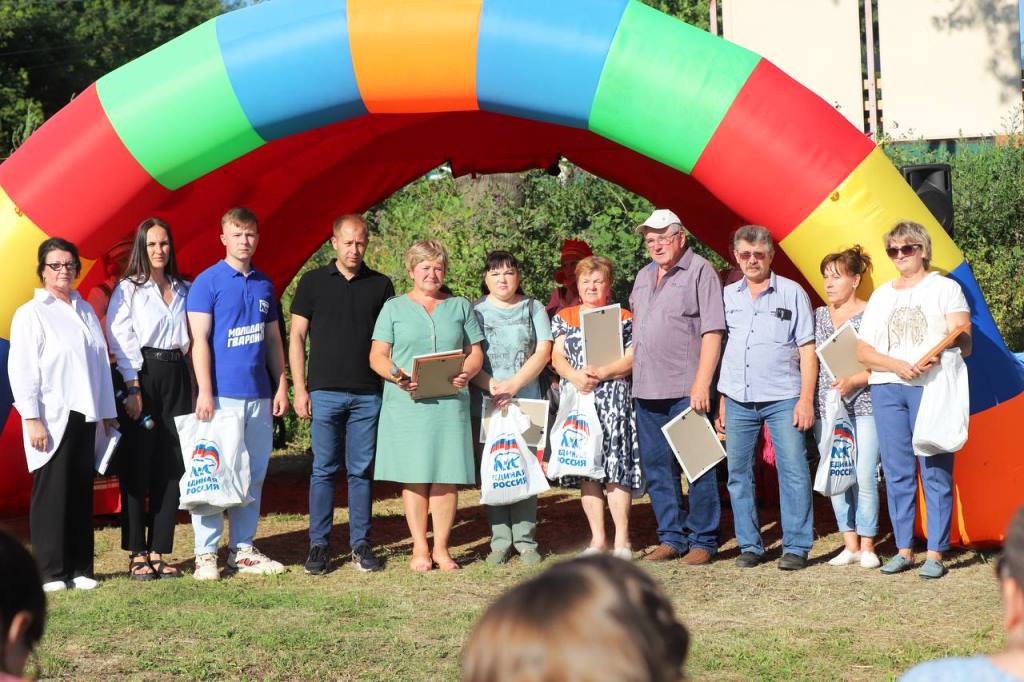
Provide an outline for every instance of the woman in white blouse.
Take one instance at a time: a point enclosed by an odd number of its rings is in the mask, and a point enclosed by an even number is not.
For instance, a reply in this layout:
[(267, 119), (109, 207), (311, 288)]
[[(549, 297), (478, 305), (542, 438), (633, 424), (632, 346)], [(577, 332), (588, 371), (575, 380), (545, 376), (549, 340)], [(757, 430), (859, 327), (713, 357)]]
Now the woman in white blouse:
[(98, 585), (93, 578), (93, 494), (92, 485), (97, 427), (104, 431), (117, 426), (107, 347), (100, 324), (91, 306), (72, 287), (82, 265), (76, 246), (56, 236), (43, 242), (38, 249), (37, 274), (44, 288), (36, 289), (32, 300), (19, 307), (12, 319), (8, 371), (15, 405), (21, 417), (24, 445), (29, 469), (34, 478), (30, 510), (31, 541), (47, 592), (68, 588), (90, 589)]
[[(919, 364), (920, 360), (953, 329), (970, 320), (970, 308), (958, 283), (929, 269), (932, 253), (931, 239), (926, 229), (918, 223), (905, 221), (897, 224), (884, 237), (886, 252), (899, 274), (897, 278), (878, 287), (872, 295), (865, 309), (859, 330), (858, 359), (870, 369), (871, 397), (886, 485), (888, 508), (898, 553), (881, 568), (883, 574), (896, 574), (914, 567), (913, 535), (916, 517), (917, 480), (919, 468), (926, 506), (927, 556), (917, 573), (923, 578), (939, 579), (948, 572), (942, 562), (943, 552), (949, 548), (953, 497), (953, 452), (920, 457), (913, 448), (913, 434), (923, 391), (923, 379), (937, 362)], [(957, 345), (965, 358), (973, 348), (970, 331), (957, 338)]]
[(125, 438), (118, 458), (122, 501), (122, 548), (129, 552), (129, 576), (137, 581), (180, 576), (179, 571), (165, 562), (162, 556), (172, 550), (176, 510), (179, 502), (179, 482), (184, 470), (174, 417), (192, 412), (191, 374), (185, 358), (190, 346), (185, 308), (188, 286), (178, 272), (171, 230), (165, 222), (151, 217), (138, 226), (124, 277), (113, 290), (106, 318), (108, 340), (127, 389), (123, 405), (130, 420), (124, 427)]

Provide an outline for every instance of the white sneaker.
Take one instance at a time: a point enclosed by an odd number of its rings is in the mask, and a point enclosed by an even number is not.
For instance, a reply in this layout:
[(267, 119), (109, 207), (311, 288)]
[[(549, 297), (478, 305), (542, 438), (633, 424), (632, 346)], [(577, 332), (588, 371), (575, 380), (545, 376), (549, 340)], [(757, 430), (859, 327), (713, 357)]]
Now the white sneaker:
[(611, 552), (611, 556), (628, 561), (632, 561), (634, 557), (632, 547), (624, 547), (622, 548), (616, 548)]
[(589, 546), (577, 554), (578, 557), (584, 557), (588, 556), (604, 554), (606, 552), (598, 547)]
[(281, 563), (271, 559), (263, 554), (253, 546), (243, 546), (229, 552), (228, 567), (242, 573), (268, 575), (284, 573), (286, 569)]
[(861, 552), (852, 552), (849, 550), (844, 548), (840, 554), (828, 561), (828, 564), (834, 566), (845, 566), (855, 564), (861, 559)]
[(83, 576), (79, 576), (72, 579), (71, 584), (75, 589), (88, 590), (96, 588), (99, 583), (94, 579)]
[(219, 580), (220, 576), (217, 564), (217, 555), (214, 553), (204, 553), (196, 556), (195, 561), (195, 569), (193, 575), (194, 579), (202, 581)]
[(878, 568), (881, 564), (880, 560), (876, 553), (863, 551), (862, 550), (860, 558), (860, 567), (871, 569)]
[(63, 591), (67, 589), (67, 585), (64, 581), (56, 580), (45, 583), (42, 585), (43, 591), (48, 593), (50, 592)]

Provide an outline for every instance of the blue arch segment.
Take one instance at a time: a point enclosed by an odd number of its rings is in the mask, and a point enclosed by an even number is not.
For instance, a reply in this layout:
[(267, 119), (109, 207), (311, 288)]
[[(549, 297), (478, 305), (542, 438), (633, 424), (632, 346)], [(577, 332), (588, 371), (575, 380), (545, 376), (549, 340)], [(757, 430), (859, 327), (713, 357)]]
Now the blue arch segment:
[(526, 118), (586, 129), (595, 93), (611, 43), (626, 6), (626, 0), (484, 0), (480, 22), (477, 67), (477, 98), (481, 109)]
[(350, 49), (345, 0), (297, 0), (293, 2), (267, 2), (220, 16), (216, 21), (217, 35), (224, 62), (234, 91), (247, 117), (259, 135), (268, 141), (309, 130), (367, 113), (358, 89)]
[(972, 414), (983, 411), (995, 405), (1013, 398), (1024, 391), (1024, 365), (1006, 346), (985, 301), (968, 263), (964, 261), (947, 276), (958, 282), (962, 288), (972, 312), (973, 336), (973, 347), (971, 356), (966, 359), (970, 378), (970, 410)]
[(13, 399), (9, 383), (7, 370), (10, 345), (9, 341), (4, 339), (0, 339), (0, 370), (2, 370), (2, 376), (0, 376), (0, 433), (4, 429), (7, 420), (12, 411)]

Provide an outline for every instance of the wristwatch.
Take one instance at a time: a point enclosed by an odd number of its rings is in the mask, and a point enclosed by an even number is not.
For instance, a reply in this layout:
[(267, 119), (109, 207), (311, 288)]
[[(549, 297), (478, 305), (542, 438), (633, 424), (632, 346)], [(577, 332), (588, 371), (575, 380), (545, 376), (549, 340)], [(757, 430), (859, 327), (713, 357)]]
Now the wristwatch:
[(141, 391), (140, 387), (134, 385), (126, 387), (126, 395), (131, 396), (136, 395), (140, 395)]
[(400, 383), (403, 372), (397, 365), (393, 364), (389, 372), (390, 376), (391, 376), (395, 383)]

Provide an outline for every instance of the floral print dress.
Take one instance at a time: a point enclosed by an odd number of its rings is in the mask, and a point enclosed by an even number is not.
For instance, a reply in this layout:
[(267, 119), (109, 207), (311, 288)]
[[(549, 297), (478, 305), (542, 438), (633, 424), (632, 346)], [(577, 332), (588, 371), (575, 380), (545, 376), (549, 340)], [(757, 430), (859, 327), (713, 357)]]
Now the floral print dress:
[[(601, 381), (594, 392), (597, 415), (603, 431), (604, 482), (618, 484), (630, 489), (638, 496), (643, 494), (644, 484), (640, 466), (637, 430), (631, 394), (631, 377)], [(565, 336), (564, 347), (565, 357), (575, 369), (583, 369), (583, 349), (579, 305), (561, 310), (552, 321), (552, 335), (556, 340), (561, 336)], [(632, 345), (632, 315), (623, 309), (621, 319), (621, 328), (624, 349)], [(579, 477), (561, 477), (559, 485), (575, 487), (579, 485)], [(563, 378), (559, 386), (563, 387), (570, 382)]]

